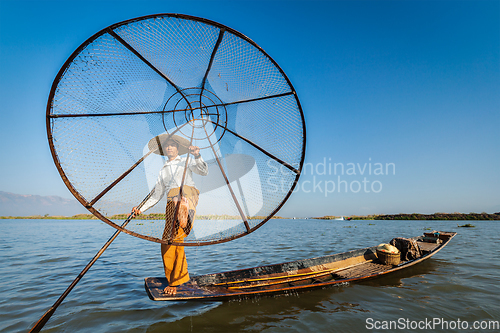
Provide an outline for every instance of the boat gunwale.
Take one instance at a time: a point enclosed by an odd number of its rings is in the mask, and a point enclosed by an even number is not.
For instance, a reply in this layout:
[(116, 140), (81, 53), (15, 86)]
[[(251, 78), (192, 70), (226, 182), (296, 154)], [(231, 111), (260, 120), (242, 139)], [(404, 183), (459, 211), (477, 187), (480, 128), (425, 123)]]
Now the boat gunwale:
[[(360, 249), (351, 250), (345, 252), (332, 254), (330, 255), (311, 258), (302, 259), (275, 264), (266, 265), (223, 272), (200, 275), (191, 277), (201, 286), (209, 286), (215, 284), (213, 283), (199, 284), (199, 279), (212, 277), (215, 278), (220, 276), (227, 277), (228, 274), (234, 275), (245, 272), (254, 272), (255, 269), (264, 270), (271, 270), (274, 268), (281, 268), (285, 266), (292, 266), (303, 263), (313, 261), (314, 264), (298, 268), (296, 270), (311, 268), (319, 265), (333, 263), (361, 255), (368, 255), (371, 253), (376, 253), (377, 246), (373, 246)], [(448, 239), (428, 253), (414, 260), (402, 263), (395, 267), (396, 268), (414, 261), (417, 263), (428, 258), (428, 255), (432, 253), (436, 253), (450, 241), (457, 233), (452, 233)], [(253, 278), (260, 277), (270, 277), (274, 278), (273, 274), (285, 274), (291, 270), (282, 270), (282, 272), (263, 273), (263, 274), (252, 275)], [(415, 236), (408, 239), (421, 240), (425, 236)], [(288, 276), (286, 275), (276, 275), (285, 278)], [(214, 282), (217, 283), (224, 284), (224, 282)], [(226, 284), (232, 282), (227, 280)]]

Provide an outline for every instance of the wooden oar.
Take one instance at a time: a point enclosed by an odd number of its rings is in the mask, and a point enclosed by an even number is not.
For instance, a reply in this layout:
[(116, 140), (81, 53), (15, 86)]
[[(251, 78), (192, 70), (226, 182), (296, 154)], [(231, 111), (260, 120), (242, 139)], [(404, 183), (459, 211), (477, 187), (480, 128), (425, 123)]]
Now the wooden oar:
[[(58, 307), (81, 279), (102, 254), (109, 246), (119, 234), (120, 234), (121, 230), (117, 230), (111, 237), (104, 245), (94, 257), (86, 266), (59, 298), (53, 305), (38, 321), (32, 328), (29, 332), (39, 332), (44, 326), (51, 317)], [(132, 212), (120, 227), (124, 228), (131, 220), (136, 215)], [(139, 210), (143, 205), (150, 197), (154, 192), (154, 188), (146, 197), (137, 207)]]
[[(372, 262), (374, 260), (367, 260), (367, 261), (348, 266), (346, 267), (329, 269), (325, 270), (289, 275), (285, 275), (272, 277), (251, 279), (238, 281), (228, 282), (216, 284), (217, 286), (221, 285), (225, 285), (230, 289), (243, 289), (266, 286), (279, 284), (298, 281), (322, 276), (336, 273), (368, 262)], [(272, 280), (280, 280), (266, 283), (259, 283), (247, 285), (239, 286), (228, 286), (227, 285), (232, 284), (236, 284), (252, 282), (267, 281)]]

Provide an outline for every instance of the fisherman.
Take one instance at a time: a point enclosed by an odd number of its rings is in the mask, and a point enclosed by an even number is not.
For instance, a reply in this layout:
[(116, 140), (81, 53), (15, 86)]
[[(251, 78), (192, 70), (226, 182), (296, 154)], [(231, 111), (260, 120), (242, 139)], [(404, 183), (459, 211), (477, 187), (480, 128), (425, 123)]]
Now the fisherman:
[[(195, 186), (192, 176), (192, 172), (204, 176), (208, 175), (208, 166), (201, 156), (199, 147), (190, 145), (188, 140), (176, 135), (168, 135), (164, 134), (151, 139), (149, 146), (151, 150), (153, 145), (160, 155), (165, 155), (169, 158), (160, 171), (153, 193), (142, 207), (142, 212), (154, 206), (167, 192), (166, 219), (165, 227), (162, 239), (171, 242), (182, 243), (191, 230), (195, 216), (199, 195), (199, 191)], [(161, 250), (165, 273), (169, 285), (163, 291), (168, 295), (175, 295), (178, 286), (189, 281), (189, 277), (184, 247), (161, 243)], [(141, 214), (141, 210), (134, 206), (133, 213), (137, 215)], [(189, 152), (193, 157), (179, 157)]]

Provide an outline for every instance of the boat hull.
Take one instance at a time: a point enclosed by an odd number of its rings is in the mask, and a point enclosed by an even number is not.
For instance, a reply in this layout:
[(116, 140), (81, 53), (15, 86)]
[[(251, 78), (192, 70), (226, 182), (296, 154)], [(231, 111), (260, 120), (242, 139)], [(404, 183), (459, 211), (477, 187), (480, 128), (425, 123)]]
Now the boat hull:
[(176, 295), (167, 295), (162, 291), (169, 285), (165, 277), (149, 277), (145, 279), (145, 287), (150, 299), (157, 301), (204, 300), (227, 300), (235, 298), (244, 298), (263, 295), (269, 295), (321, 288), (332, 285), (369, 279), (404, 269), (419, 263), (431, 257), (442, 249), (457, 233), (439, 232), (439, 242), (429, 242), (429, 237), (424, 236), (414, 237), (423, 255), (416, 259), (403, 262), (396, 266), (383, 264), (378, 258), (376, 252), (376, 246), (332, 255), (283, 263), (212, 274), (193, 276), (189, 282), (178, 287)]

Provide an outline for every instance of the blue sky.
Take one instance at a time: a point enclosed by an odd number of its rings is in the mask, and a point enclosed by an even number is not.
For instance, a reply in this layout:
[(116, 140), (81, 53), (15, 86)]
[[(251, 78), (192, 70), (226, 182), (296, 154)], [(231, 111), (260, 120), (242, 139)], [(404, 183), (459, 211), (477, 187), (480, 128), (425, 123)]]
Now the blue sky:
[[(224, 24), (248, 36), (263, 48), (283, 69), (296, 89), (306, 118), (307, 134), (306, 163), (315, 170), (303, 175), (297, 191), (278, 214), (284, 216), (309, 216), (421, 212), (500, 212), (500, 133), (500, 1), (148, 1), (0, 1), (0, 94), (1, 98), (0, 149), (2, 156), (0, 190), (22, 194), (71, 196), (57, 173), (49, 151), (45, 128), (45, 109), (52, 81), (69, 55), (90, 36), (109, 25), (132, 18), (157, 13), (179, 13), (202, 17)], [(352, 162), (357, 174), (323, 174), (321, 165), (326, 160), (326, 165), (341, 164), (347, 169)], [(391, 172), (374, 174), (377, 163), (389, 167)], [(326, 193), (324, 188), (334, 184), (335, 192)], [(373, 173), (367, 174), (371, 163)]]

